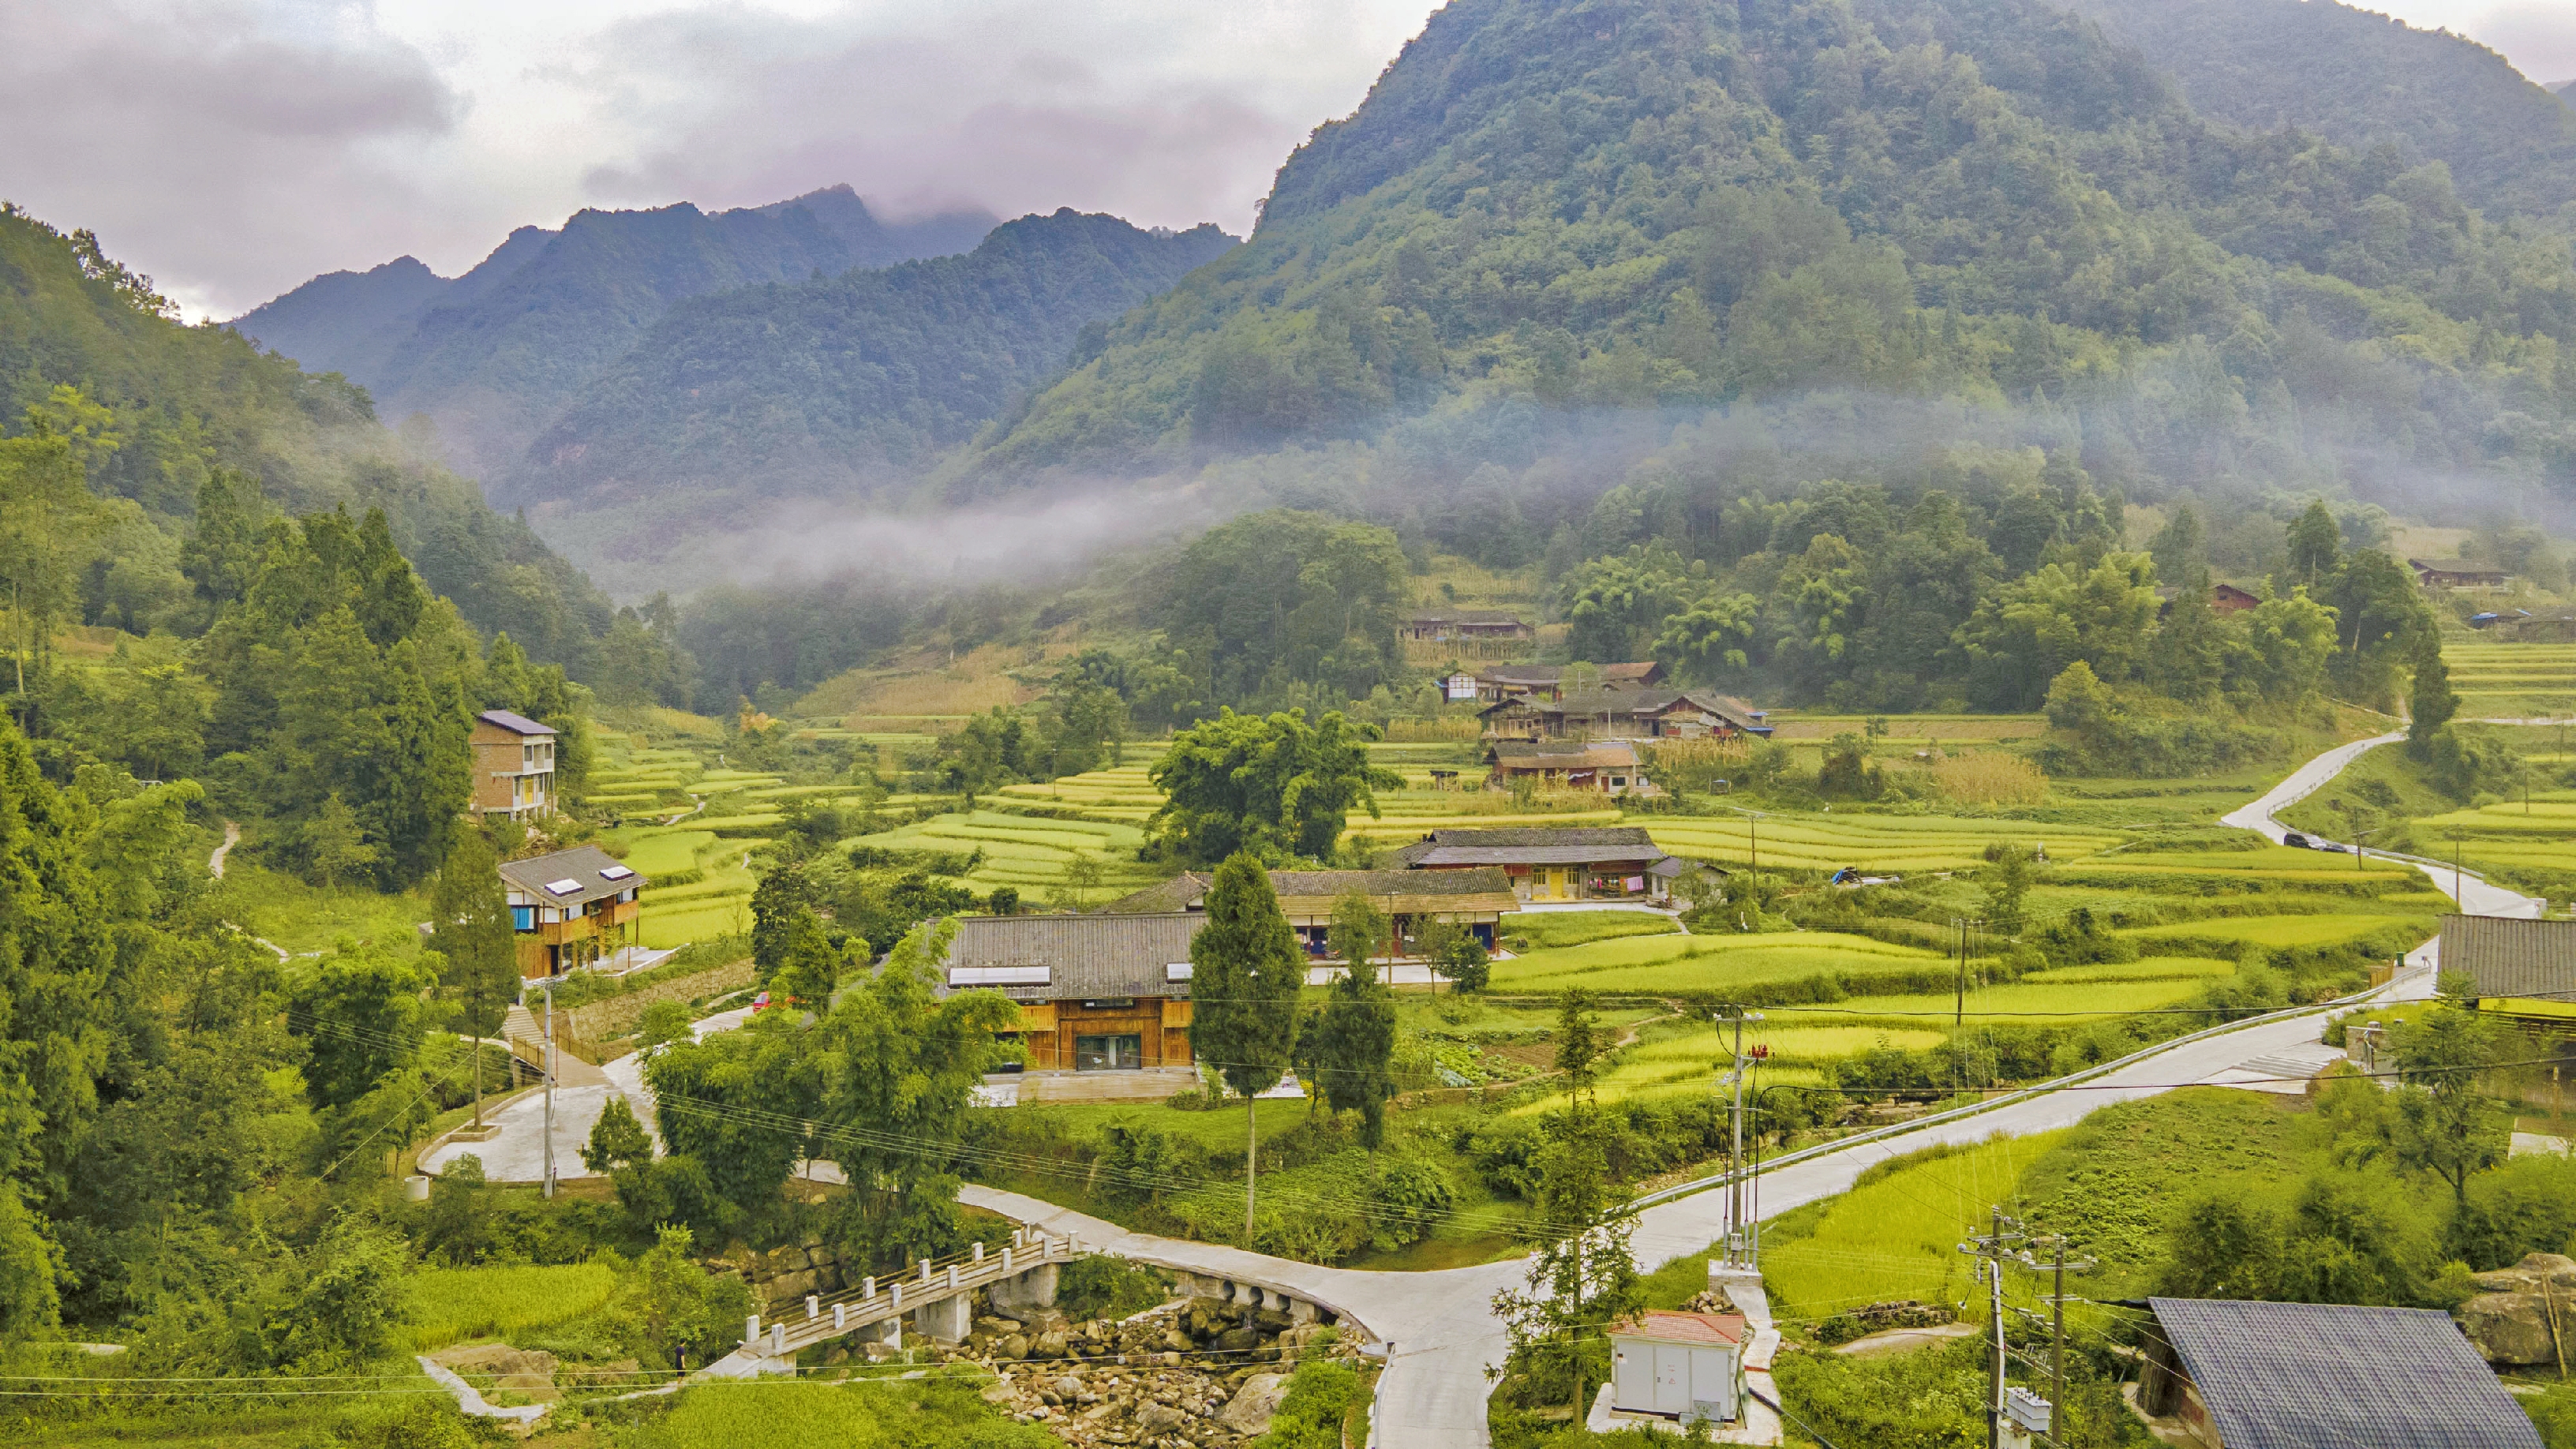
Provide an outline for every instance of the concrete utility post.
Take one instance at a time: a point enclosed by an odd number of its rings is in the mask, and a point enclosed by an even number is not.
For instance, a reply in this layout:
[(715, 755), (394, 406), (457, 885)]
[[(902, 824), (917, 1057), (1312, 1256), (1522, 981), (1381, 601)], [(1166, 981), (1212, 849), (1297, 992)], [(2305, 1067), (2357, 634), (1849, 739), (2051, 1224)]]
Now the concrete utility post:
[(555, 1042), (552, 1028), (553, 1010), (551, 983), (543, 985), (545, 996), (544, 1115), (543, 1168), (543, 1197), (550, 1199), (555, 1195), (557, 1177), (554, 1154), (554, 1092), (556, 1076)]
[(2006, 1345), (2002, 1287), (2005, 1258), (2027, 1241), (2018, 1221), (2003, 1214), (1999, 1206), (1991, 1208), (1990, 1234), (1975, 1236), (1957, 1245), (1960, 1252), (1980, 1258), (1978, 1271), (1990, 1290), (1990, 1323), (1994, 1347), (1990, 1359), (1990, 1377), (1988, 1449), (2003, 1449), (2006, 1397)]
[(1758, 1224), (1750, 1222), (1753, 1185), (1745, 1169), (1745, 1110), (1747, 1077), (1754, 1064), (1767, 1055), (1767, 1049), (1757, 1045), (1749, 1055), (1742, 1039), (1745, 1022), (1763, 1022), (1764, 1015), (1731, 1005), (1719, 1008), (1720, 1024), (1731, 1022), (1734, 1028), (1730, 1068), (1719, 1080), (1720, 1088), (1732, 1087), (1729, 1170), (1726, 1204), (1727, 1230), (1724, 1239), (1724, 1255), (1727, 1266), (1750, 1266), (1758, 1261)]

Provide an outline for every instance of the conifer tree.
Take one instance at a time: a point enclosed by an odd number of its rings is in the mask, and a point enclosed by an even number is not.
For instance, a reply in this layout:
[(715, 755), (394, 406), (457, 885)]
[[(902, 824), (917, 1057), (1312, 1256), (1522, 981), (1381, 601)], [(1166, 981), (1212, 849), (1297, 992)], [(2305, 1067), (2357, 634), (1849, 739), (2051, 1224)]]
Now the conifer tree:
[(2418, 643), (2413, 662), (2413, 680), (2410, 692), (2410, 719), (2408, 729), (2408, 752), (2418, 759), (2429, 758), (2433, 739), (2456, 714), (2461, 698), (2451, 689), (2438, 637), (2428, 631)]
[(1247, 1101), (1247, 1138), (1245, 1242), (1248, 1247), (1253, 1233), (1257, 1162), (1257, 1094), (1278, 1083), (1293, 1051), (1297, 997), (1304, 978), (1304, 958), (1260, 860), (1249, 852), (1239, 852), (1219, 865), (1207, 897), (1208, 923), (1191, 942), (1193, 1015), (1189, 1038), (1197, 1061), (1217, 1068), (1224, 1082)]
[(461, 823), (432, 890), (433, 949), (444, 959), (440, 982), (443, 993), (461, 1008), (460, 1031), (474, 1041), (474, 1122), (481, 1123), (482, 1039), (496, 1035), (519, 982), (512, 922), (494, 848), (481, 832)]
[(1362, 1144), (1374, 1151), (1383, 1141), (1384, 1103), (1396, 1093), (1390, 1068), (1396, 1027), (1392, 993), (1379, 979), (1374, 959), (1388, 938), (1388, 920), (1363, 896), (1353, 891), (1336, 904), (1332, 928), (1335, 952), (1347, 963), (1344, 974), (1331, 985), (1318, 1027), (1314, 1053), (1320, 1091), (1333, 1112), (1359, 1111)]

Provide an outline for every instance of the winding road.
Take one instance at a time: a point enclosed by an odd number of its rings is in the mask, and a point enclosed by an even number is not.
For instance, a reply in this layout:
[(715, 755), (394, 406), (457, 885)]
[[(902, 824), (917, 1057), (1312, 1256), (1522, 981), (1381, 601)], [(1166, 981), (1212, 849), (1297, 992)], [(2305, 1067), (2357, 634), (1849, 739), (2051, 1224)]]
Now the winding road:
[[(1405, 1449), (1483, 1449), (1490, 1368), (1505, 1358), (1507, 1342), (1490, 1305), (1498, 1290), (1522, 1286), (1526, 1263), (1516, 1260), (1434, 1272), (1365, 1271), (1317, 1266), (1226, 1247), (1139, 1233), (1037, 1199), (970, 1184), (960, 1199), (1113, 1254), (1282, 1289), (1332, 1308), (1386, 1346), (1387, 1368), (1378, 1385), (1373, 1442)], [(1847, 1190), (1870, 1165), (1929, 1146), (2046, 1131), (2070, 1125), (2100, 1107), (2193, 1085), (2264, 1080), (2284, 1074), (2277, 1064), (2314, 1050), (2329, 1007), (2314, 1007), (2196, 1033), (2121, 1060), (1988, 1103), (1794, 1154), (1759, 1174), (1760, 1215), (1766, 1218)], [(1724, 1198), (1713, 1177), (1677, 1190), (1640, 1211), (1631, 1247), (1641, 1270), (1702, 1253), (1725, 1233)], [(2403, 737), (2391, 734), (2328, 750), (2222, 821), (2279, 841), (2286, 831), (2273, 816), (2326, 783), (2366, 750)], [(2535, 916), (2545, 905), (2463, 873), (2459, 882), (2460, 905), (2476, 914)], [(2429, 998), (2436, 975), (2437, 943), (2429, 942), (2407, 956), (2407, 969), (2367, 999), (2393, 1002)], [(558, 1089), (558, 1167), (576, 1176), (587, 1099), (571, 1111)], [(651, 1100), (632, 1057), (607, 1065), (613, 1089), (645, 1106)], [(2454, 884), (2449, 866), (2414, 860), (2446, 895)], [(515, 1143), (482, 1145), (488, 1161), (531, 1156)], [(722, 1029), (739, 1021), (710, 1019), (701, 1029)]]

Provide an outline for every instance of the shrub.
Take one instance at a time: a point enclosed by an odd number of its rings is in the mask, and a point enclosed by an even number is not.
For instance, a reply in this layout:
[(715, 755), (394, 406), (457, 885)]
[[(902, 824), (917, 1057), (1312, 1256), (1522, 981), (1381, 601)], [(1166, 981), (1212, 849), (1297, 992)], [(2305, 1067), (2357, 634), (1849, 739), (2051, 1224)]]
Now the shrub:
[(1070, 1319), (1124, 1318), (1164, 1303), (1171, 1297), (1169, 1282), (1155, 1270), (1114, 1257), (1094, 1256), (1071, 1261), (1059, 1271), (1057, 1305)]
[(1267, 1432), (1255, 1443), (1258, 1449), (1342, 1449), (1344, 1417), (1360, 1389), (1359, 1376), (1352, 1368), (1324, 1359), (1313, 1359), (1299, 1365), (1291, 1379), (1289, 1389)]

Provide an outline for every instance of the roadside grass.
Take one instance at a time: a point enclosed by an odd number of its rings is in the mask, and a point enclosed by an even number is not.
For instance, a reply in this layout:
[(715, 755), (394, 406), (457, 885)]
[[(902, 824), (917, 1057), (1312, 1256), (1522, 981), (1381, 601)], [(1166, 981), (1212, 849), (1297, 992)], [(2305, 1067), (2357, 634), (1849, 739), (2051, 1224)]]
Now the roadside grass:
[(1633, 911), (1529, 912), (1516, 912), (1504, 928), (1507, 936), (1533, 950), (1567, 947), (1600, 940), (1678, 934), (1681, 928), (1670, 917)]
[(1573, 986), (1596, 992), (1652, 994), (1705, 991), (1792, 980), (1828, 973), (1863, 976), (1937, 968), (1944, 959), (1940, 954), (1832, 931), (1726, 936), (1665, 936), (1631, 937), (1538, 951), (1494, 964), (1490, 989), (1499, 993), (1549, 993)]
[(553, 1266), (526, 1265), (420, 1269), (412, 1278), (413, 1315), (406, 1329), (414, 1351), (424, 1353), (472, 1339), (492, 1337), (504, 1340), (598, 1314), (614, 1296), (619, 1272), (606, 1262)]
[(226, 876), (212, 884), (209, 899), (216, 915), (297, 955), (329, 950), (342, 936), (407, 952), (420, 947), (416, 924), (428, 915), (427, 903), (418, 891), (389, 895), (361, 886), (321, 887), (245, 859), (238, 849), (228, 858)]
[(1759, 1259), (1776, 1312), (1805, 1325), (1874, 1302), (1908, 1297), (1937, 1305), (1972, 1300), (1968, 1318), (1982, 1318), (1981, 1295), (1973, 1291), (1973, 1261), (1956, 1247), (1968, 1233), (1985, 1231), (1991, 1207), (2010, 1204), (2021, 1174), (2068, 1137), (2065, 1130), (1992, 1140), (1919, 1160), (1872, 1168), (1854, 1189), (1826, 1202), (1806, 1235), (1765, 1248)]
[[(67, 1419), (0, 1418), (0, 1440), (29, 1449), (116, 1449), (120, 1446), (151, 1445), (172, 1449), (308, 1449), (316, 1443), (317, 1415), (308, 1407), (261, 1404), (257, 1406), (176, 1406), (168, 1408), (114, 1409)], [(349, 1414), (343, 1422), (349, 1426), (393, 1415), (382, 1410)], [(414, 1396), (405, 1395), (395, 1402), (405, 1404)]]

